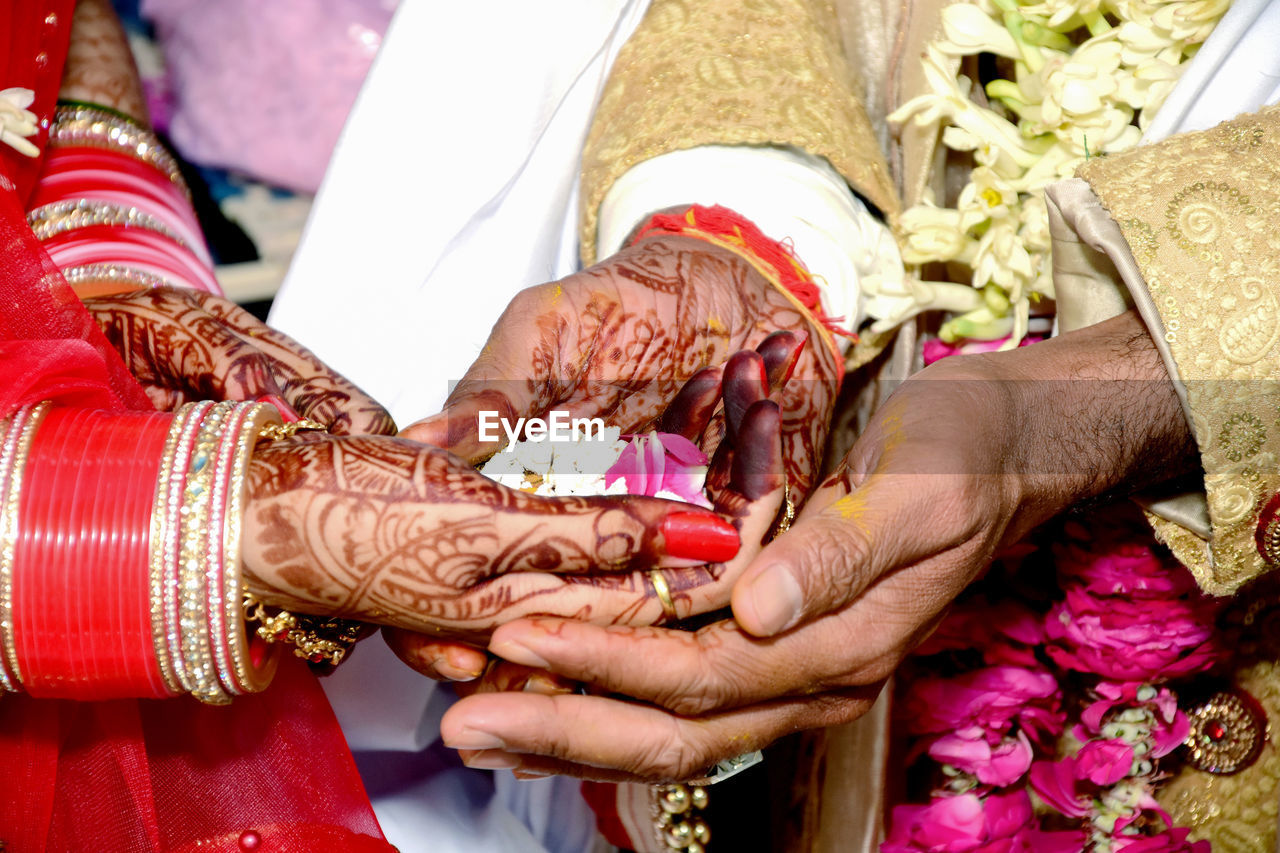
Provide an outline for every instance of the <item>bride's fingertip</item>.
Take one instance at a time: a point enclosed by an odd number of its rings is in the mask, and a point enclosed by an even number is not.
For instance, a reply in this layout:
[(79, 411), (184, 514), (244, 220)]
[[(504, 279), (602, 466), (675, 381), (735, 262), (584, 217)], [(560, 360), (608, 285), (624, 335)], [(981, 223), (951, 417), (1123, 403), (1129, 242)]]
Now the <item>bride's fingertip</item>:
[(707, 512), (676, 511), (666, 515), (661, 524), (662, 552), (669, 557), (684, 558), (706, 563), (722, 563), (734, 559), (740, 547), (739, 532), (734, 525), (717, 515)]

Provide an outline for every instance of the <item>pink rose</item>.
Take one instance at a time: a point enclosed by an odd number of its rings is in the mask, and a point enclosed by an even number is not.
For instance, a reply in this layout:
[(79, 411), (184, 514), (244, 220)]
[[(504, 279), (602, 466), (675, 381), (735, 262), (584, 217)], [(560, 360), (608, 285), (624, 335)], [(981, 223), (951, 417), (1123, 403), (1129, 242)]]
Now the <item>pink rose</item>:
[(1075, 773), (1101, 786), (1110, 786), (1129, 776), (1134, 762), (1134, 752), (1131, 746), (1120, 740), (1094, 740), (1085, 744), (1076, 756)]
[(1057, 853), (1079, 850), (1083, 840), (1079, 833), (1047, 833), (1040, 831), (1033, 818), (1029, 797), (1025, 791), (1014, 791), (1003, 794), (991, 794), (985, 797), (969, 794), (935, 799), (926, 806), (907, 805), (895, 807), (892, 813), (889, 837), (881, 846), (881, 853)]
[(620, 478), (625, 481), (628, 494), (656, 496), (661, 492), (672, 493), (687, 502), (710, 508), (710, 504), (704, 492), (707, 458), (693, 442), (677, 434), (656, 432), (633, 436), (614, 464), (606, 471), (605, 484), (609, 488)]
[(1041, 800), (1064, 816), (1079, 818), (1089, 815), (1091, 808), (1091, 788), (1083, 783), (1077, 772), (1074, 758), (1067, 757), (1056, 761), (1037, 761), (1031, 767), (1029, 779), (1030, 786)]
[[(923, 364), (928, 365), (948, 356), (997, 351), (1009, 340), (1009, 335), (1001, 338), (989, 341), (967, 340), (953, 344), (949, 344), (937, 338), (933, 338), (925, 342), (922, 347)], [(1043, 340), (1043, 336), (1025, 336), (1019, 344), (1019, 348)]]
[(1021, 603), (1008, 599), (994, 603), (980, 595), (957, 604), (934, 633), (915, 651), (915, 655), (924, 656), (951, 651), (975, 649), (982, 651), (984, 662), (990, 665), (1009, 665), (1030, 668), (1039, 667), (1033, 648), (1045, 642), (1043, 617)]
[(1003, 787), (1013, 784), (1027, 772), (1032, 763), (1032, 749), (1026, 734), (1019, 732), (1015, 737), (991, 738), (985, 730), (976, 726), (939, 737), (928, 746), (928, 755), (939, 763), (948, 764), (977, 778), (982, 784)]
[(1094, 596), (1122, 596), (1129, 599), (1174, 598), (1195, 590), (1196, 585), (1189, 571), (1170, 559), (1163, 558), (1150, 546), (1140, 541), (1068, 541), (1053, 548), (1055, 560), (1062, 583), (1077, 585)]
[(1081, 716), (1081, 725), (1077, 726), (1076, 737), (1083, 741), (1100, 733), (1110, 711), (1115, 708), (1143, 707), (1150, 711), (1155, 721), (1151, 731), (1152, 757), (1159, 758), (1171, 752), (1185, 740), (1190, 730), (1189, 719), (1178, 709), (1175, 695), (1166, 688), (1162, 687), (1155, 691), (1155, 696), (1145, 701), (1138, 701), (1138, 694), (1146, 685), (1133, 683), (1117, 684), (1109, 682), (1101, 682), (1093, 689), (1097, 699), (1086, 708)]
[(995, 666), (972, 671), (950, 678), (935, 677), (922, 678), (911, 684), (905, 698), (903, 718), (912, 734), (936, 734), (949, 733), (975, 726), (1003, 735), (1012, 722), (1025, 718), (1042, 723), (1047, 719), (1042, 710), (1056, 711), (1059, 704), (1059, 686), (1053, 675), (1044, 670), (1033, 670), (1010, 666)]
[(1206, 670), (1217, 661), (1219, 651), (1214, 642), (1213, 624), (1219, 605), (1207, 599), (1154, 599), (1135, 601), (1119, 598), (1097, 598), (1076, 587), (1068, 587), (1065, 599), (1052, 608), (1046, 620), (1049, 642), (1047, 653), (1060, 666), (1120, 681), (1163, 681)]

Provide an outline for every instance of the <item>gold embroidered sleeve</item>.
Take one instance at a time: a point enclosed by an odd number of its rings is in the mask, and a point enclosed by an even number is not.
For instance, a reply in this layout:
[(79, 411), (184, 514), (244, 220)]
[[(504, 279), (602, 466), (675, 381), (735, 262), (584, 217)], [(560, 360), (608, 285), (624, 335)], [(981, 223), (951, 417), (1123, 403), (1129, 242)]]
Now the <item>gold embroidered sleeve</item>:
[(613, 182), (635, 164), (669, 152), (708, 144), (793, 146), (829, 160), (856, 190), (887, 215), (896, 212), (897, 203), (888, 169), (864, 111), (854, 93), (853, 79), (843, 54), (834, 9), (822, 0), (654, 0), (639, 28), (620, 52), (599, 104), (583, 157), (581, 238), (583, 261), (594, 262), (598, 207)]
[(1186, 134), (1121, 154), (1090, 160), (1080, 171), (1120, 229), (1146, 285), (1133, 295), (1172, 364), (1171, 373), (1183, 396), (1203, 464), (1210, 534), (1207, 541), (1165, 520), (1156, 528), (1209, 593), (1227, 594), (1269, 569), (1253, 543), (1260, 509), (1280, 488), (1280, 242), (1280, 109), (1268, 109), (1198, 133)]

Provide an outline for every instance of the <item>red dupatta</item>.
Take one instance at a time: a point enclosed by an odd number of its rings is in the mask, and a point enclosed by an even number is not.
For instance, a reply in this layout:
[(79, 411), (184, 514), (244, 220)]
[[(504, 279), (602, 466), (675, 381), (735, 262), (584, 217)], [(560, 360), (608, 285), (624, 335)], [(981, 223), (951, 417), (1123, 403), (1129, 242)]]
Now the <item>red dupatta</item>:
[[(0, 694), (0, 840), (8, 853), (91, 850), (100, 853), (157, 853), (175, 851), (388, 851), (340, 729), (313, 675), (293, 658), (283, 663), (270, 690), (223, 707), (204, 706), (191, 699), (93, 702), (38, 700), (19, 694)], [(57, 405), (118, 411), (151, 409), (151, 403), (26, 225), (23, 204), (38, 177), (40, 162), (0, 143), (0, 417), (42, 399)], [(74, 0), (12, 0), (0, 7), (0, 49), (5, 50), (0, 88), (24, 87), (37, 93), (29, 109), (42, 121), (32, 142), (43, 149), (65, 60)]]

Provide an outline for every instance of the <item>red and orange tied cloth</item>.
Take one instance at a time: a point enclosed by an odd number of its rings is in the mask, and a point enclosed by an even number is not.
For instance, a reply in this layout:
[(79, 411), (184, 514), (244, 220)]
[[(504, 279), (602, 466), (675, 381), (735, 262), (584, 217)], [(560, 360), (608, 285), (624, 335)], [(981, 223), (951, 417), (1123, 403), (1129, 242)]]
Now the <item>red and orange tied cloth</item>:
[(818, 334), (835, 355), (837, 363), (843, 362), (843, 357), (833, 338), (838, 335), (856, 341), (858, 336), (839, 327), (837, 319), (825, 315), (821, 301), (821, 291), (815, 277), (787, 244), (765, 235), (753, 222), (729, 209), (717, 205), (708, 207), (694, 204), (682, 213), (655, 214), (638, 229), (632, 244), (659, 232), (696, 238), (724, 248), (742, 257), (807, 317)]
[(0, 683), (6, 690), (27, 692), (36, 697), (92, 700), (142, 696), (160, 698), (189, 693), (206, 703), (224, 704), (234, 696), (263, 690), (271, 680), (277, 657), (264, 648), (252, 648), (243, 613), (239, 517), (245, 501), (247, 462), (261, 431), (282, 421), (273, 407), (257, 403), (190, 403), (174, 413), (109, 411), (36, 405), (23, 407), (5, 422), (0, 456)]
[(155, 134), (120, 113), (90, 104), (63, 103), (57, 110), (50, 134), (49, 149), (37, 188), (29, 202), (28, 222), (48, 253), (80, 296), (89, 296), (167, 284), (220, 294), (187, 187), (175, 162)]

